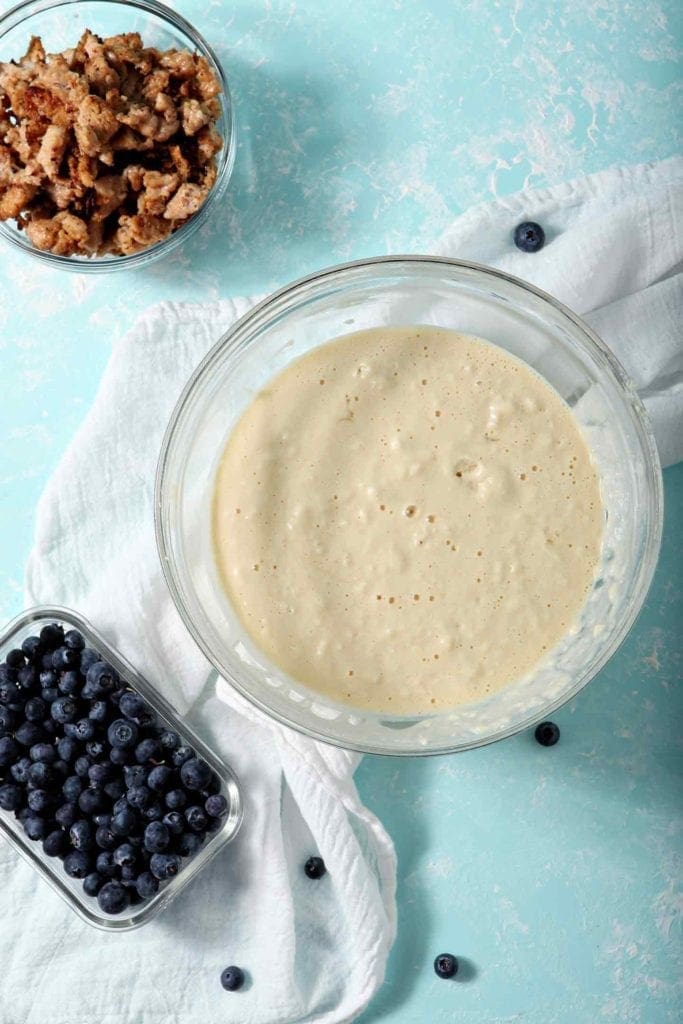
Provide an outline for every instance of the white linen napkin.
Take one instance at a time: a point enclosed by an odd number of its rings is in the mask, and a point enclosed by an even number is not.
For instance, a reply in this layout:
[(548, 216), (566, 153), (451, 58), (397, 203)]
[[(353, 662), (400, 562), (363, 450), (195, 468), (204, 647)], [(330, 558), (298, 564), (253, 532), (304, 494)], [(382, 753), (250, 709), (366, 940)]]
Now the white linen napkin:
[[(355, 1019), (380, 985), (395, 930), (395, 864), (392, 843), (377, 820), (361, 805), (352, 779), (358, 757), (304, 738), (269, 721), (221, 682), (214, 687), (205, 661), (180, 622), (163, 581), (154, 545), (152, 506), (154, 470), (163, 431), (183, 383), (212, 343), (251, 303), (245, 299), (204, 306), (163, 304), (147, 312), (114, 349), (95, 402), (41, 498), (26, 582), (27, 603), (62, 603), (84, 612), (197, 727), (240, 776), (246, 800), (245, 821), (238, 839), (154, 922), (133, 933), (113, 935), (93, 931), (79, 921), (6, 846), (0, 849), (0, 964), (0, 1004), (13, 1024), (272, 1024), (339, 1024)], [(456, 220), (435, 251), (494, 264), (540, 285), (588, 317), (626, 365), (650, 407), (664, 463), (683, 457), (683, 362), (677, 318), (681, 297), (683, 159), (613, 171), (551, 189), (531, 191), (481, 206)], [(520, 219), (539, 220), (549, 239), (539, 254), (520, 254), (511, 244), (511, 231)], [(239, 994), (224, 993), (217, 982), (221, 969), (232, 962), (246, 968), (250, 981)], [(330, 873), (316, 883), (304, 878), (301, 864), (315, 851), (324, 857)]]

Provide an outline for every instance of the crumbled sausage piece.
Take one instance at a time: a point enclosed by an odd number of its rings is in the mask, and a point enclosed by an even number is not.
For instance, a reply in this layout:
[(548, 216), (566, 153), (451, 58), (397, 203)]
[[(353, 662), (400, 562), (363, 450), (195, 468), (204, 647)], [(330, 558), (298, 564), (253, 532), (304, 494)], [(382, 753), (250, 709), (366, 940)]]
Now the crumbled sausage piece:
[(157, 215), (163, 215), (169, 201), (180, 185), (179, 175), (172, 173), (166, 174), (156, 171), (144, 171), (143, 187), (138, 202), (138, 212)]
[(14, 219), (35, 247), (66, 256), (135, 253), (165, 238), (200, 209), (217, 178), (216, 155), (224, 143), (215, 127), (221, 116), (220, 85), (205, 58), (182, 50), (161, 51), (144, 45), (139, 33), (124, 33), (103, 39), (86, 29), (76, 46), (57, 54), (46, 54), (41, 40), (34, 36), (25, 55), (16, 62), (0, 62), (0, 219)]
[(45, 132), (37, 156), (38, 162), (44, 170), (47, 177), (53, 181), (57, 178), (59, 170), (68, 142), (68, 132), (66, 128), (56, 125), (49, 125)]
[(185, 220), (197, 212), (206, 197), (205, 192), (200, 186), (186, 181), (180, 187), (165, 209), (163, 216), (167, 220)]

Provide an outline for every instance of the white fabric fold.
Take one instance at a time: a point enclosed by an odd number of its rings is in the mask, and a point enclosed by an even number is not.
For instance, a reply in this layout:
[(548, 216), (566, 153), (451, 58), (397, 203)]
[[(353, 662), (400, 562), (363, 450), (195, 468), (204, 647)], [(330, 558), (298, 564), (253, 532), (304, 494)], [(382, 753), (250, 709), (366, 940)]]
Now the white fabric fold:
[[(4, 884), (0, 889), (0, 1005), (11, 1024), (232, 1024), (340, 1024), (355, 1019), (380, 986), (395, 931), (395, 858), (391, 842), (378, 820), (361, 804), (352, 779), (358, 756), (309, 740), (270, 722), (211, 672), (181, 623), (161, 576), (153, 535), (153, 480), (162, 434), (184, 381), (212, 344), (250, 306), (250, 299), (238, 299), (202, 306), (163, 304), (152, 309), (115, 345), (94, 404), (46, 489), (37, 509), (36, 537), (26, 576), (26, 603), (61, 603), (83, 612), (191, 721), (239, 774), (245, 797), (245, 821), (240, 835), (157, 920), (132, 933), (113, 935), (90, 930), (3, 844), (0, 848)], [(680, 339), (683, 159), (612, 171), (550, 189), (531, 191), (478, 207), (456, 220), (436, 248), (437, 253), (489, 263), (538, 284), (587, 317), (624, 363), (649, 407), (664, 463), (682, 458), (683, 363)], [(512, 229), (522, 218), (540, 221), (549, 239), (539, 254), (520, 254), (511, 244)], [(223, 993), (218, 982), (221, 969), (234, 962), (249, 972), (248, 986), (236, 995)], [(306, 880), (301, 865), (312, 852), (323, 856), (329, 873), (317, 883)]]

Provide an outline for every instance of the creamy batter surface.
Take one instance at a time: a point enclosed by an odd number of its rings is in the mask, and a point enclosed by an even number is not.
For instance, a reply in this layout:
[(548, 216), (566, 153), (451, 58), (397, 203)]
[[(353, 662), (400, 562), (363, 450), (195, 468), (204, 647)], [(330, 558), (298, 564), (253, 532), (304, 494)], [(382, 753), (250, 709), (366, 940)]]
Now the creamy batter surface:
[(573, 414), (555, 391), (524, 364), (489, 342), (433, 327), (390, 327), (354, 333), (315, 349), (280, 373), (252, 401), (229, 439), (216, 476), (213, 515), (215, 557), (227, 592), (244, 626), (260, 648), (287, 673), (314, 690), (357, 707), (401, 714), (427, 713), (484, 698), (533, 668), (573, 625), (592, 583), (600, 553), (603, 511), (596, 471)]

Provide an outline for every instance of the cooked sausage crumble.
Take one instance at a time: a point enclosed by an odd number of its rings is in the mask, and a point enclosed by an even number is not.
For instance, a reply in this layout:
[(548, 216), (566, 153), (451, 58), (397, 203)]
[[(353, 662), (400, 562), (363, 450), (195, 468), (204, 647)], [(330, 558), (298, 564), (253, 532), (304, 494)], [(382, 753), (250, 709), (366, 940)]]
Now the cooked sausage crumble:
[(86, 29), (76, 47), (57, 54), (46, 54), (40, 38), (34, 37), (21, 60), (0, 63), (0, 220), (14, 219), (35, 247), (63, 256), (126, 255), (145, 249), (170, 235), (200, 209), (216, 179), (216, 154), (224, 143), (215, 126), (220, 116), (220, 86), (205, 57), (185, 51), (144, 47), (139, 33), (127, 33), (102, 39)]

